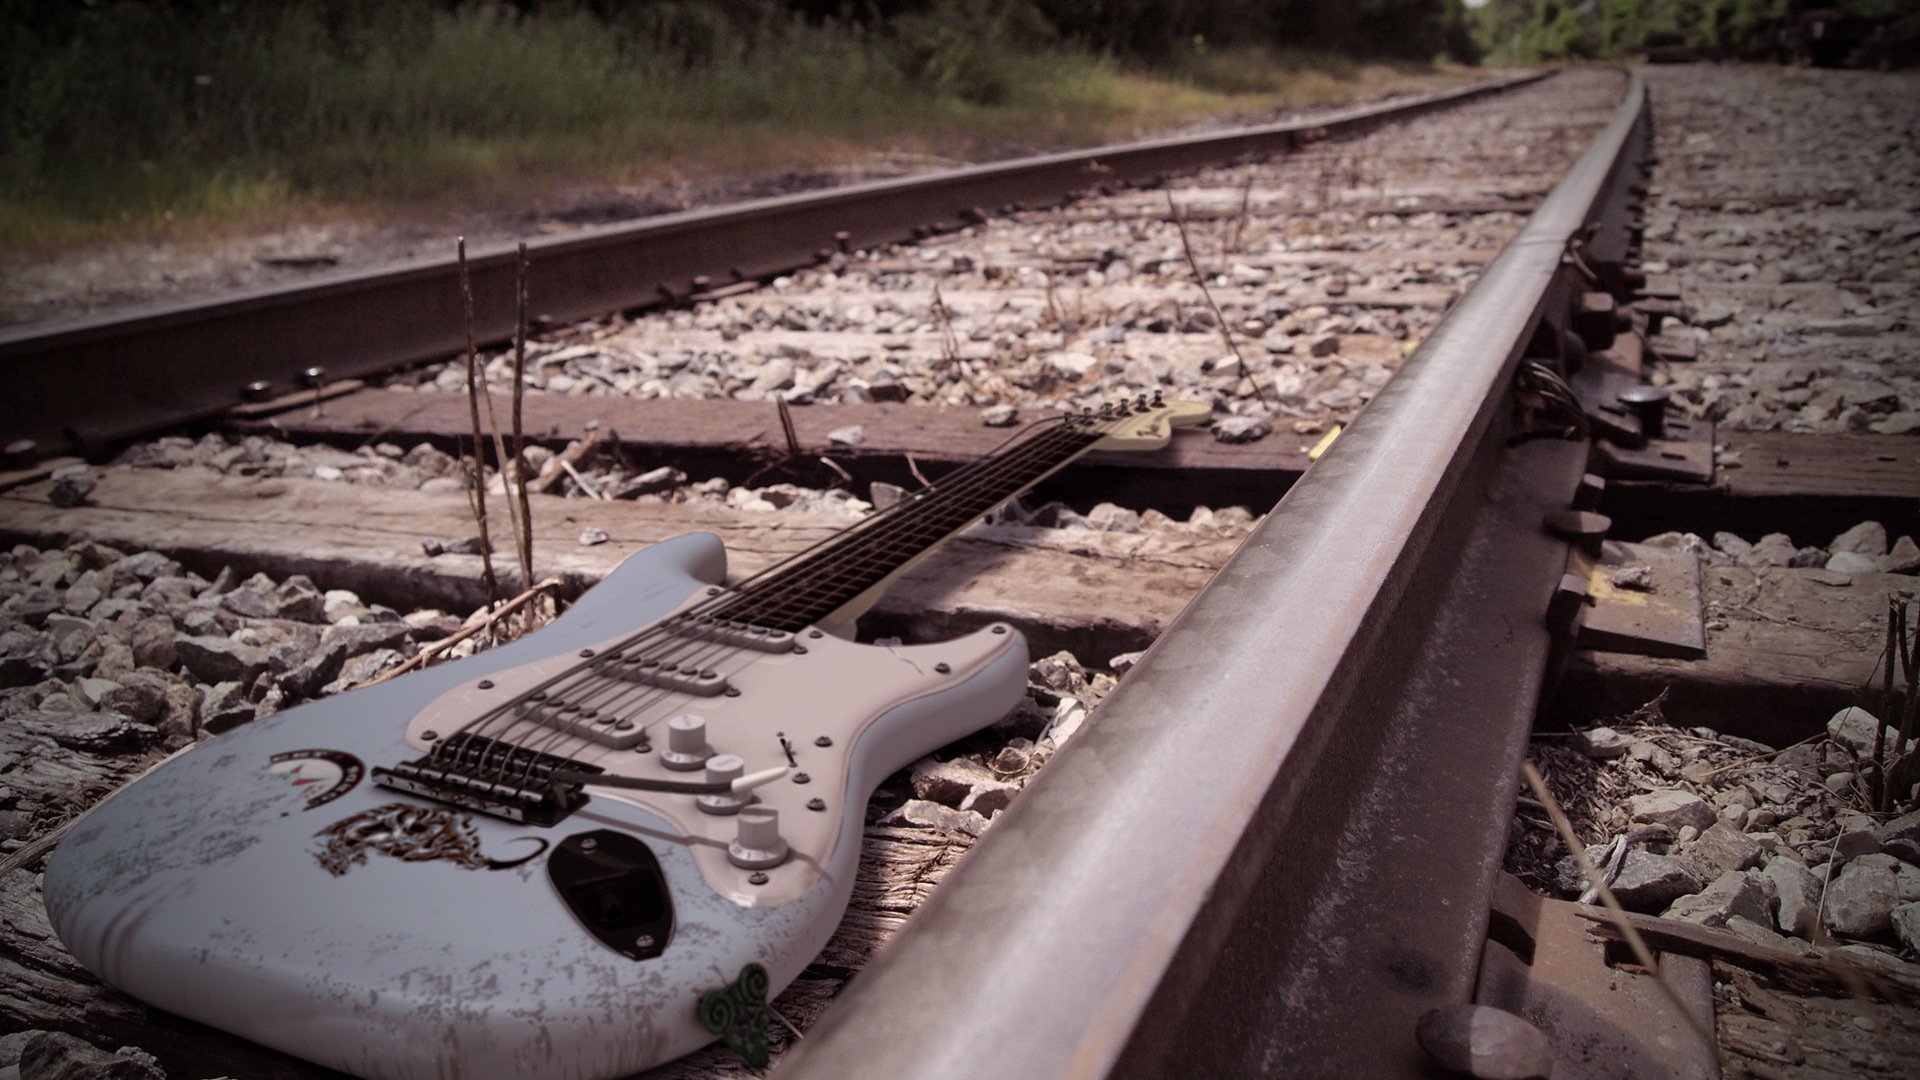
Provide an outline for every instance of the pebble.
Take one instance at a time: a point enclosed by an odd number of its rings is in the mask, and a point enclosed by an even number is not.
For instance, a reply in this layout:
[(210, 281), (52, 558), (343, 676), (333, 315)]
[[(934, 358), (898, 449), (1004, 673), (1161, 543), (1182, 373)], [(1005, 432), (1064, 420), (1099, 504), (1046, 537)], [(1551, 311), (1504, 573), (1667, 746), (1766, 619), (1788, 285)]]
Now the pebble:
[(1858, 758), (1869, 759), (1873, 752), (1877, 729), (1883, 732), (1884, 745), (1891, 746), (1897, 737), (1897, 730), (1882, 725), (1873, 714), (1862, 708), (1851, 706), (1835, 712), (1826, 725), (1829, 738), (1853, 752)]
[(1264, 418), (1251, 416), (1226, 416), (1216, 419), (1211, 426), (1212, 433), (1217, 440), (1227, 443), (1244, 443), (1260, 440), (1272, 432), (1272, 424)]
[(1663, 917), (1698, 923), (1712, 927), (1724, 926), (1729, 919), (1738, 916), (1759, 923), (1771, 921), (1767, 890), (1760, 876), (1738, 871), (1728, 871), (1713, 879), (1703, 891), (1676, 899), (1663, 913)]
[(1815, 935), (1823, 885), (1822, 880), (1796, 859), (1786, 856), (1776, 856), (1768, 860), (1762, 873), (1771, 882), (1777, 906), (1775, 917), (1777, 927), (1784, 933), (1811, 940)]
[(1675, 830), (1687, 825), (1704, 830), (1714, 823), (1717, 816), (1711, 806), (1698, 796), (1684, 790), (1666, 789), (1636, 795), (1628, 800), (1629, 819), (1635, 822), (1664, 825)]
[(1824, 920), (1833, 933), (1856, 938), (1873, 937), (1888, 931), (1891, 926), (1891, 914), (1898, 901), (1896, 874), (1891, 864), (1898, 861), (1883, 855), (1866, 855), (1855, 859), (1837, 873), (1825, 889)]
[(1518, 1015), (1488, 1006), (1464, 1004), (1438, 1007), (1425, 1013), (1417, 1023), (1415, 1035), (1421, 1047), (1444, 1069), (1480, 1080), (1543, 1080), (1552, 1074), (1554, 1052), (1546, 1034)]
[(610, 536), (605, 530), (591, 526), (582, 529), (577, 540), (581, 546), (593, 546), (606, 543), (610, 540)]
[(1573, 733), (1569, 742), (1574, 749), (1590, 758), (1603, 761), (1626, 754), (1632, 742), (1629, 738), (1612, 728), (1603, 726)]
[(1018, 410), (1014, 405), (1002, 403), (990, 406), (982, 410), (980, 415), (983, 425), (996, 428), (1012, 426), (1017, 422)]

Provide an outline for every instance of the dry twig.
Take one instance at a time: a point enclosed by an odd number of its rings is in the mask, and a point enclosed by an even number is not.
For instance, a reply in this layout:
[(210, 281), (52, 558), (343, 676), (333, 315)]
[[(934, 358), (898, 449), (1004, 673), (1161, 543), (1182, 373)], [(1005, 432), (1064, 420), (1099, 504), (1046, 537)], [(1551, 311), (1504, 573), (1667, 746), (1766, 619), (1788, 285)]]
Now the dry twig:
[(465, 361), (472, 444), (468, 493), (470, 506), (476, 522), (481, 550), (484, 594), (489, 607), (499, 602), (501, 593), (491, 558), (492, 549), (487, 517), (483, 434), (479, 414), (480, 393), (475, 340), (475, 303), (467, 261), (464, 236), (457, 240), (459, 275), (463, 298), (466, 339)]
[(484, 618), (447, 637), (425, 645), (415, 655), (396, 667), (380, 674), (363, 685), (383, 682), (408, 672), (422, 669), (429, 665), (434, 657), (460, 643), (491, 629), (513, 613), (528, 605), (534, 600), (557, 589), (562, 583), (559, 578), (547, 578), (513, 598), (490, 608)]
[[(1167, 191), (1167, 198), (1171, 214), (1178, 230), (1186, 260), (1208, 306), (1211, 310), (1227, 347), (1238, 362), (1243, 379), (1253, 379), (1253, 374), (1238, 346), (1222, 311), (1212, 296), (1206, 284), (1206, 276), (1199, 265), (1191, 244), (1184, 211), (1173, 198), (1172, 191)], [(1253, 380), (1257, 393), (1264, 386), (1260, 380)]]

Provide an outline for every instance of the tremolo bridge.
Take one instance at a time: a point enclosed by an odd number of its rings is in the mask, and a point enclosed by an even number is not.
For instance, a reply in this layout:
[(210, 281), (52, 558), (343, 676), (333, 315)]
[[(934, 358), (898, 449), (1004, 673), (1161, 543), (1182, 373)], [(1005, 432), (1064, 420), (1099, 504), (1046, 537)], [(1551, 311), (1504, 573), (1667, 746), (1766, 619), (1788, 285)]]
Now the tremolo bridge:
[(462, 733), (450, 736), (434, 750), (412, 761), (370, 770), (376, 785), (529, 825), (550, 826), (566, 818), (588, 800), (581, 783), (553, 780), (553, 770), (596, 773), (602, 770), (474, 734)]

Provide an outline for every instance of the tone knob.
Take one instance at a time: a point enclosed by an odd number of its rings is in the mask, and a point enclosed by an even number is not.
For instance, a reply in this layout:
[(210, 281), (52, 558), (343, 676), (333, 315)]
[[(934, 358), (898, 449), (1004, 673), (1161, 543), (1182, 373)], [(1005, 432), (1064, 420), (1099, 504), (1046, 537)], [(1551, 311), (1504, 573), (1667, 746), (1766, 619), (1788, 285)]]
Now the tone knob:
[[(714, 815), (727, 815), (739, 812), (751, 802), (753, 797), (751, 792), (736, 793), (727, 792), (696, 796), (696, 803), (700, 810)], [(706, 762), (705, 779), (711, 783), (730, 783), (744, 775), (744, 762), (737, 755), (715, 755)]]
[(704, 766), (715, 753), (707, 741), (705, 719), (695, 714), (679, 714), (668, 721), (668, 745), (661, 755), (661, 763), (670, 770), (691, 771)]
[(744, 869), (757, 870), (770, 868), (784, 862), (789, 854), (789, 846), (779, 834), (778, 810), (765, 806), (751, 806), (739, 811), (737, 838), (728, 846), (728, 856), (731, 862)]

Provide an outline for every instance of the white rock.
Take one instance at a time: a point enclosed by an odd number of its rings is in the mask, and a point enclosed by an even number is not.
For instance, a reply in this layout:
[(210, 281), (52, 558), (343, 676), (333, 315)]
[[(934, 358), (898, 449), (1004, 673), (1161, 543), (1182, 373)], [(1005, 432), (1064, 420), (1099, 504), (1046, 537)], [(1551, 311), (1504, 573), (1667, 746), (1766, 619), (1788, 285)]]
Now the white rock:
[(1833, 553), (1850, 552), (1877, 558), (1888, 553), (1888, 536), (1884, 527), (1878, 522), (1868, 521), (1859, 524), (1837, 536), (1828, 546), (1828, 550)]
[(1881, 564), (1879, 557), (1841, 550), (1830, 555), (1823, 568), (1836, 573), (1854, 574), (1879, 572)]
[[(1827, 728), (1829, 738), (1852, 751), (1856, 756), (1865, 757), (1872, 755), (1875, 739), (1875, 729), (1882, 726), (1874, 715), (1859, 707), (1850, 706), (1835, 713), (1828, 721)], [(1885, 731), (1884, 742), (1890, 747), (1898, 732), (1889, 726)]]
[(865, 440), (864, 429), (862, 425), (855, 424), (842, 427), (829, 432), (828, 439), (831, 444), (852, 447), (860, 446)]
[(1895, 936), (1909, 953), (1920, 953), (1920, 902), (1909, 902), (1895, 907), (1891, 913), (1890, 920)]
[(1077, 379), (1085, 376), (1096, 368), (1099, 362), (1094, 356), (1079, 352), (1058, 352), (1050, 355), (1047, 359), (1048, 364), (1058, 373), (1069, 378)]
[(1002, 403), (987, 407), (980, 414), (983, 425), (990, 427), (1005, 427), (1012, 426), (1017, 420), (1018, 411), (1014, 405)]
[(1625, 754), (1631, 744), (1631, 739), (1614, 729), (1602, 726), (1587, 730), (1574, 732), (1569, 741), (1572, 748), (1585, 756), (1598, 760), (1617, 758)]
[(1773, 884), (1777, 902), (1776, 924), (1782, 932), (1812, 940), (1822, 887), (1822, 880), (1796, 859), (1782, 855), (1770, 859), (1762, 873)]
[(1764, 886), (1755, 875), (1734, 871), (1722, 874), (1698, 894), (1682, 897), (1671, 904), (1664, 913), (1664, 917), (1699, 923), (1708, 926), (1723, 926), (1732, 917), (1739, 916), (1762, 924), (1772, 918)]
[(1704, 830), (1716, 822), (1717, 816), (1712, 806), (1699, 797), (1683, 790), (1665, 789), (1634, 796), (1628, 800), (1629, 817), (1632, 822), (1664, 825), (1677, 831), (1684, 826), (1691, 826), (1698, 830)]
[(1242, 443), (1256, 441), (1271, 433), (1272, 429), (1271, 423), (1264, 418), (1251, 416), (1224, 416), (1214, 421), (1211, 430), (1217, 440), (1228, 443)]
[(1886, 932), (1891, 926), (1891, 912), (1898, 902), (1897, 883), (1893, 869), (1881, 860), (1892, 861), (1888, 856), (1863, 856), (1850, 863), (1835, 876), (1825, 891), (1824, 918), (1829, 928), (1836, 933), (1851, 937), (1872, 937)]
[(1901, 536), (1893, 545), (1889, 553), (1883, 560), (1882, 570), (1889, 573), (1912, 574), (1920, 573), (1920, 547), (1911, 536)]

